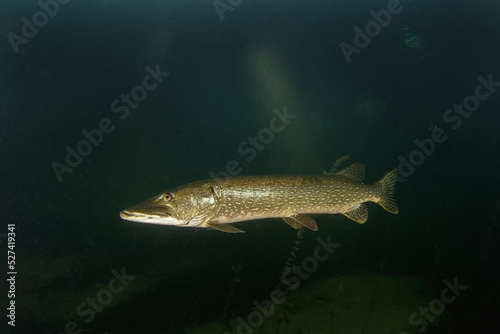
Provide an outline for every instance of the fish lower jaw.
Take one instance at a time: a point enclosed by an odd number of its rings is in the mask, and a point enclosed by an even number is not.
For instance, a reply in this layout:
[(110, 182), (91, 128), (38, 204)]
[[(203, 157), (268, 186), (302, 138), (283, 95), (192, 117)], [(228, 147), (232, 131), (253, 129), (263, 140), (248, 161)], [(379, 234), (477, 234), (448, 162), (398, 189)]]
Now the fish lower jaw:
[(132, 213), (125, 210), (120, 213), (120, 217), (125, 220), (141, 223), (151, 224), (164, 225), (168, 225), (181, 226), (185, 224), (185, 222), (176, 219), (171, 217), (166, 217), (153, 215), (149, 215), (137, 213)]

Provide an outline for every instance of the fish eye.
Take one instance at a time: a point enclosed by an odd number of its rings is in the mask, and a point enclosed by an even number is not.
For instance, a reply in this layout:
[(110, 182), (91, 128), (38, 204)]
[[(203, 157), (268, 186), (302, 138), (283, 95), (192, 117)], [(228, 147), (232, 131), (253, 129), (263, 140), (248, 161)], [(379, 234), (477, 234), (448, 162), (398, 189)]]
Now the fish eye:
[(163, 199), (168, 202), (172, 200), (173, 199), (173, 195), (170, 193), (166, 193), (163, 195)]

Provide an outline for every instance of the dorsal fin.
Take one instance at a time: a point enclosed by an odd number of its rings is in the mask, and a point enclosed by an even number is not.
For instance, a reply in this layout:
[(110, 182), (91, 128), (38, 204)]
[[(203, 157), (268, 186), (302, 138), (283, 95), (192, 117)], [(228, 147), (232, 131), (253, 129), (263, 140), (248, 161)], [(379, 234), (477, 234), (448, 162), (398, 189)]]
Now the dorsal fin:
[(365, 174), (365, 167), (363, 164), (359, 163), (355, 163), (334, 174), (346, 177), (354, 180), (358, 182), (362, 182), (364, 178)]

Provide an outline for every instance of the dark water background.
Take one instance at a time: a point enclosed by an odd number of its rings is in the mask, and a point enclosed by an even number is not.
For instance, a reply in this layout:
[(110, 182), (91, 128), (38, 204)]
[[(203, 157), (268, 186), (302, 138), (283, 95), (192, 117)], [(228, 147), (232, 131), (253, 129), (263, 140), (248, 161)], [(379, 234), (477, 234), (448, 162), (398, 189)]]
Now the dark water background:
[[(319, 231), (307, 233), (300, 246), (297, 261), (312, 253), (318, 235), (342, 244), (341, 248), (304, 283), (304, 287), (334, 275), (379, 273), (383, 261), (384, 272), (420, 278), (426, 294), (439, 297), (443, 280), (456, 278), (469, 288), (447, 308), (440, 321), (427, 329), (426, 333), (494, 333), (498, 329), (500, 309), (498, 289), (500, 196), (498, 192), (500, 97), (499, 85), (456, 129), (442, 119), (444, 112), (475, 93), (479, 76), (500, 82), (500, 3), (493, 1), (401, 1), (402, 11), (347, 63), (339, 43), (353, 44), (356, 26), (363, 28), (373, 18), (369, 11), (386, 9), (388, 1), (243, 1), (219, 17), (211, 1), (74, 1), (59, 5), (59, 11), (15, 52), (8, 33), (20, 35), (24, 16), (30, 20), (42, 8), (34, 1), (2, 1), (0, 16), (0, 149), (2, 237), (2, 332), (33, 333), (61, 333), (68, 322), (75, 321), (83, 333), (182, 333), (222, 319), (234, 266), (242, 267), (227, 315), (232, 318), (252, 312), (252, 301), (267, 298), (279, 279), (297, 232), (279, 220), (238, 223), (246, 234), (230, 235), (215, 231), (144, 225), (120, 220), (119, 211), (167, 189), (195, 180), (209, 178), (209, 173), (225, 170), (227, 161), (237, 160), (243, 174), (318, 174), (344, 154), (367, 165), (367, 183), (375, 182), (386, 172), (401, 165), (401, 159), (425, 157), (411, 173), (406, 165), (399, 171), (408, 176), (396, 186), (400, 214), (393, 216), (374, 204), (369, 206), (370, 219), (361, 226), (340, 215), (317, 217)], [(109, 118), (115, 128), (80, 163), (59, 180), (52, 167), (54, 160), (65, 165), (66, 145), (74, 148), (85, 138), (81, 131), (96, 129), (103, 118)], [(112, 111), (111, 103), (142, 83), (149, 66), (170, 74), (124, 119)], [(136, 277), (88, 322), (74, 310), (90, 296), (94, 296), (121, 270)], [(237, 147), (266, 128), (278, 109), (296, 116), (249, 162)], [(7, 289), (7, 223), (16, 225), (16, 328), (6, 325)], [(435, 126), (442, 129), (448, 138), (430, 154), (415, 153), (416, 141), (429, 139)], [(415, 333), (416, 327), (408, 325), (400, 329)], [(305, 328), (296, 328), (289, 333), (307, 333)]]

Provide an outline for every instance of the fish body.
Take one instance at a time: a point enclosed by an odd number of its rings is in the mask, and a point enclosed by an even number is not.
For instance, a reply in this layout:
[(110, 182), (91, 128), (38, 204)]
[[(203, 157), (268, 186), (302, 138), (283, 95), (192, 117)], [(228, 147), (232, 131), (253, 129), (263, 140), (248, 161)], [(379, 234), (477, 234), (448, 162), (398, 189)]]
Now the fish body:
[(392, 171), (379, 181), (370, 185), (362, 184), (365, 169), (363, 165), (356, 163), (334, 174), (307, 176), (292, 175), (274, 176), (249, 176), (207, 180), (190, 183), (158, 195), (144, 202), (125, 210), (120, 213), (121, 218), (137, 222), (188, 227), (213, 228), (226, 232), (244, 232), (229, 224), (236, 222), (269, 218), (282, 218), (294, 228), (306, 227), (312, 230), (317, 230), (316, 222), (308, 214), (335, 214), (340, 213), (359, 223), (363, 223), (367, 220), (368, 212), (365, 202), (376, 202), (392, 213), (397, 213), (398, 209), (393, 194), (397, 174), (397, 170)]

